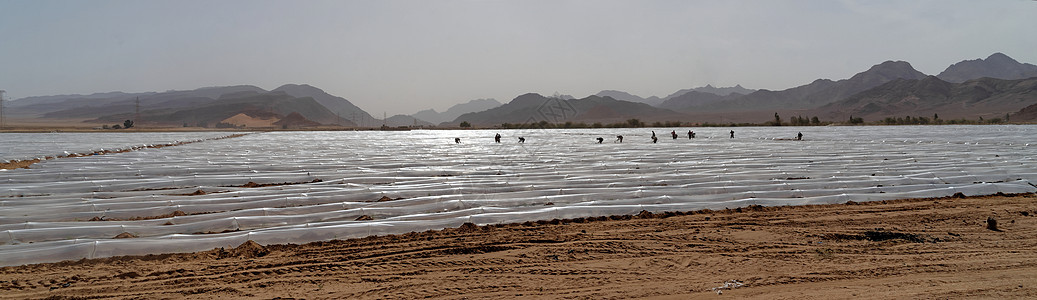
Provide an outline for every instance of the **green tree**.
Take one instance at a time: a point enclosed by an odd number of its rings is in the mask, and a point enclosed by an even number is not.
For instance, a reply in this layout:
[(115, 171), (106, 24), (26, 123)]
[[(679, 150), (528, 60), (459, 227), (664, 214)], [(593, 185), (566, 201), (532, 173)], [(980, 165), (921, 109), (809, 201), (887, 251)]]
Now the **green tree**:
[(134, 126), (134, 122), (131, 120), (125, 120), (123, 123), (123, 127), (127, 129), (128, 129)]
[(471, 126), (470, 122), (464, 121), (459, 124), (459, 127), (464, 128), (470, 128)]

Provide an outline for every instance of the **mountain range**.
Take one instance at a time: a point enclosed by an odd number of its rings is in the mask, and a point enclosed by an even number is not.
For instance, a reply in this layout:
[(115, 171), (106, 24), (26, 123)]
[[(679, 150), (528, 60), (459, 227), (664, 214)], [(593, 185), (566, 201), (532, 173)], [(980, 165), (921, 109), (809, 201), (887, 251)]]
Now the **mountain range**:
[[(841, 119), (851, 116), (873, 119), (880, 119), (891, 116), (940, 116), (945, 119), (966, 118), (978, 116), (990, 118), (1003, 117), (1006, 113), (1018, 112), (1026, 107), (1037, 103), (1037, 77), (1026, 79), (1008, 80), (985, 77), (959, 83), (947, 82), (935, 76), (928, 76), (921, 79), (896, 79), (877, 87), (857, 94), (843, 100), (825, 105), (815, 110), (819, 114)], [(1020, 116), (1020, 120), (1026, 119), (1026, 115)]]
[(480, 99), (472, 100), (468, 102), (452, 106), (445, 111), (440, 113), (432, 109), (423, 110), (411, 115), (411, 117), (433, 123), (440, 123), (454, 120), (459, 116), (466, 113), (483, 111), (497, 107), (501, 105), (501, 103), (494, 99), (490, 98), (491, 99)]
[[(5, 115), (20, 118), (38, 118), (52, 120), (79, 120), (92, 123), (119, 123), (123, 120), (136, 118), (140, 107), (138, 126), (310, 127), (315, 126), (377, 127), (382, 126), (441, 126), (454, 127), (465, 121), (477, 126), (492, 126), (508, 123), (522, 124), (531, 121), (605, 123), (621, 122), (633, 118), (649, 121), (716, 122), (763, 122), (771, 119), (774, 113), (815, 116), (825, 120), (843, 120), (851, 116), (877, 121), (890, 116), (908, 115), (923, 116), (938, 114), (947, 118), (966, 118), (1015, 116), (1012, 121), (1037, 120), (1035, 82), (1037, 66), (1019, 62), (1001, 53), (995, 53), (984, 59), (966, 60), (952, 65), (936, 76), (930, 76), (916, 70), (906, 61), (885, 61), (844, 80), (819, 79), (807, 84), (783, 90), (752, 90), (740, 86), (716, 88), (711, 85), (681, 90), (662, 98), (655, 96), (646, 98), (622, 91), (606, 90), (581, 99), (556, 93), (550, 97), (532, 93), (521, 95), (504, 105), (493, 99), (478, 99), (453, 106), (441, 113), (428, 108), (411, 115), (396, 115), (381, 121), (347, 100), (306, 84), (287, 84), (270, 91), (249, 85), (198, 88), (194, 90), (138, 93), (109, 92), (86, 95), (65, 95), (32, 97), (6, 102)], [(561, 119), (545, 105), (563, 109)]]
[(552, 123), (571, 122), (594, 123), (592, 122), (608, 123), (621, 122), (631, 118), (637, 118), (643, 120), (678, 120), (684, 115), (670, 110), (654, 107), (648, 104), (619, 100), (609, 97), (602, 97), (594, 95), (579, 99), (549, 98), (533, 92), (518, 96), (508, 103), (488, 110), (463, 114), (452, 122), (440, 124), (444, 126), (450, 125), (456, 126), (455, 122), (464, 121), (476, 126), (492, 126), (504, 123), (519, 124), (534, 123), (545, 121)]
[(119, 123), (124, 120), (136, 118), (138, 103), (140, 108), (138, 126), (201, 126), (265, 124), (269, 126), (292, 127), (315, 126), (321, 124), (332, 124), (344, 126), (357, 126), (349, 116), (361, 120), (374, 118), (345, 99), (330, 95), (313, 86), (288, 84), (270, 91), (249, 85), (198, 88), (194, 90), (138, 93), (111, 92), (88, 95), (67, 95), (23, 98), (9, 103), (8, 114), (24, 118), (65, 119), (83, 120), (92, 123)]
[(722, 87), (718, 88), (711, 85), (707, 85), (702, 87), (679, 90), (663, 98), (652, 96), (645, 98), (625, 92), (616, 90), (604, 90), (594, 95), (601, 97), (610, 97), (614, 99), (633, 102), (638, 102), (648, 104), (653, 106), (662, 107), (663, 103), (691, 92), (696, 92), (721, 96), (727, 96), (731, 94), (736, 93), (744, 95), (753, 92), (754, 90), (743, 88), (740, 84), (733, 87)]
[[(625, 117), (640, 117), (648, 121), (669, 120), (700, 122), (746, 122), (763, 123), (775, 114), (818, 116), (825, 120), (846, 120), (850, 115), (876, 121), (887, 117), (908, 114), (916, 116), (943, 115), (947, 118), (994, 118), (1018, 112), (1029, 105), (1037, 103), (1037, 96), (1030, 81), (1021, 79), (1037, 77), (1033, 65), (1020, 63), (1001, 53), (996, 53), (985, 59), (965, 61), (950, 66), (941, 74), (955, 78), (968, 78), (962, 83), (949, 82), (917, 71), (910, 63), (902, 61), (885, 61), (847, 79), (837, 80), (819, 79), (807, 84), (779, 91), (746, 89), (739, 86), (731, 88), (715, 88), (708, 86), (702, 88), (681, 90), (664, 98), (653, 97), (643, 98), (623, 91), (607, 90), (598, 93), (593, 96), (637, 103), (650, 103), (661, 100), (655, 107), (666, 110), (646, 114), (627, 113), (621, 109), (609, 109), (614, 112), (623, 112)], [(501, 109), (465, 115), (450, 123), (465, 121), (480, 124), (511, 115), (532, 116), (525, 106), (518, 106), (509, 111)], [(1016, 121), (1035, 120), (1023, 114), (1011, 120)], [(496, 123), (512, 122), (520, 118), (513, 117)], [(605, 109), (597, 106), (596, 111)]]

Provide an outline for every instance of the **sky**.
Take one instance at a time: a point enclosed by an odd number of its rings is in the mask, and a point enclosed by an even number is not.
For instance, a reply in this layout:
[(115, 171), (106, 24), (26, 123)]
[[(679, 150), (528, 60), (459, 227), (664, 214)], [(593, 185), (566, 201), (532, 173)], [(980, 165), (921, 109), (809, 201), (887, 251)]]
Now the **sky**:
[(287, 83), (308, 84), (345, 98), (373, 115), (409, 114), (431, 107), (441, 112), (452, 105), (480, 98), (494, 98), (504, 103), (526, 92), (584, 97), (605, 90), (621, 90), (641, 96), (665, 96), (681, 89), (710, 85), (779, 90), (806, 84), (820, 78), (842, 80), (886, 60), (906, 60), (923, 73), (935, 75), (953, 63), (1001, 52), (1021, 62), (1037, 63), (1037, 0), (806, 1), (628, 1), (606, 0), (566, 1), (396, 1), (261, 1), (204, 1), (0, 0), (0, 88), (7, 91), (5, 98), (118, 91), (137, 92), (196, 89), (202, 87), (247, 84), (270, 90)]

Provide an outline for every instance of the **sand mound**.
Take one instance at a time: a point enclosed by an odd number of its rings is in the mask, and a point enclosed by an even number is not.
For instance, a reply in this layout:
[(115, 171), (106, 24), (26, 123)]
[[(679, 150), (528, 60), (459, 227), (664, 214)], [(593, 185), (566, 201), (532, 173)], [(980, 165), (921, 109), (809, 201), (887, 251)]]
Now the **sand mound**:
[(280, 118), (273, 116), (268, 116), (256, 117), (250, 116), (244, 113), (240, 113), (236, 115), (221, 121), (223, 123), (232, 124), (237, 126), (254, 127), (275, 127), (274, 123), (280, 121)]
[(217, 250), (217, 256), (220, 258), (227, 258), (231, 257), (242, 258), (255, 258), (264, 256), (269, 254), (269, 250), (265, 247), (251, 240), (249, 240), (228, 251), (221, 248)]
[(128, 232), (124, 232), (114, 237), (115, 239), (132, 238), (136, 238), (140, 236), (138, 236)]
[(458, 231), (465, 233), (469, 233), (478, 231), (479, 227), (479, 226), (473, 223), (467, 222), (458, 227)]

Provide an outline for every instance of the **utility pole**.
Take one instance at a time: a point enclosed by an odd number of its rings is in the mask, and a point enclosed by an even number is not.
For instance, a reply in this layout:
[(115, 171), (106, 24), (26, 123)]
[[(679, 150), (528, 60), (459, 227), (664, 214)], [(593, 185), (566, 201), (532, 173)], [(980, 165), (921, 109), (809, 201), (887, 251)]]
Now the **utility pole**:
[(140, 128), (140, 107), (140, 101), (139, 97), (136, 97), (135, 104), (135, 118), (133, 123), (134, 127)]
[(0, 130), (4, 129), (4, 101), (3, 96), (6, 91), (4, 90), (0, 90)]

